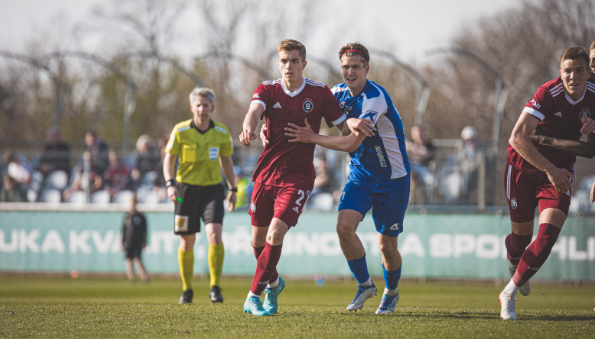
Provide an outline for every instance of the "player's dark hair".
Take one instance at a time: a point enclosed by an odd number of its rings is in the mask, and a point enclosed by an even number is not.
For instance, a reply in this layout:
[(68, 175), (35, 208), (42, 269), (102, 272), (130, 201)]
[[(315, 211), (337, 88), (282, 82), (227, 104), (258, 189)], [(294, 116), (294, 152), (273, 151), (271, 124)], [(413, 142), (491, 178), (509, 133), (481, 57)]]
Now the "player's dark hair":
[(307, 60), (306, 59), (306, 49), (304, 45), (300, 42), (296, 40), (290, 39), (284, 39), (278, 44), (277, 48), (277, 52), (283, 51), (287, 51), (288, 52), (294, 50), (298, 50), (299, 54), (303, 61)]
[(571, 47), (566, 50), (562, 55), (560, 61), (562, 62), (566, 60), (576, 60), (581, 59), (585, 60), (585, 61), (588, 66), (590, 61), (589, 58), (589, 54), (587, 50), (585, 48), (581, 47)]
[(339, 57), (340, 61), (344, 55), (349, 56), (355, 56), (360, 55), (363, 59), (364, 68), (369, 64), (370, 56), (368, 51), (366, 47), (360, 43), (356, 42), (351, 42), (340, 48), (339, 53)]

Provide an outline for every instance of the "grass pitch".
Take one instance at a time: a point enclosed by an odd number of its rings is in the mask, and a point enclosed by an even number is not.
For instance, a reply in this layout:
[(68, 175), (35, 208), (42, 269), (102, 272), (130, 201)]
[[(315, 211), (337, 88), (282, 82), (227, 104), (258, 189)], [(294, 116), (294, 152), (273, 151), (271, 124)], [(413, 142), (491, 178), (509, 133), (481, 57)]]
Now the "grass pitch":
[[(279, 314), (269, 317), (256, 317), (243, 313), (243, 305), (251, 280), (246, 278), (222, 278), (222, 290), (226, 301), (222, 304), (211, 305), (208, 296), (208, 280), (194, 278), (194, 304), (178, 306), (177, 301), (181, 293), (181, 284), (178, 278), (154, 278), (150, 284), (131, 284), (123, 277), (82, 277), (75, 280), (69, 277), (13, 276), (0, 276), (0, 337), (17, 338), (41, 337), (48, 338), (227, 338), (254, 337), (277, 338), (491, 338), (595, 338), (595, 285), (582, 286), (534, 284), (532, 294), (527, 297), (519, 296), (517, 303), (518, 321), (502, 321), (499, 316), (498, 294), (504, 286), (487, 283), (429, 282), (422, 284), (412, 281), (402, 281), (399, 287), (401, 298), (394, 315), (374, 315), (380, 300), (380, 295), (368, 301), (362, 311), (348, 313), (345, 308), (355, 294), (355, 283), (351, 281), (327, 281), (323, 287), (317, 287), (313, 281), (286, 279), (287, 287), (279, 299), (280, 305)], [(383, 282), (381, 278), (375, 280), (381, 294)]]

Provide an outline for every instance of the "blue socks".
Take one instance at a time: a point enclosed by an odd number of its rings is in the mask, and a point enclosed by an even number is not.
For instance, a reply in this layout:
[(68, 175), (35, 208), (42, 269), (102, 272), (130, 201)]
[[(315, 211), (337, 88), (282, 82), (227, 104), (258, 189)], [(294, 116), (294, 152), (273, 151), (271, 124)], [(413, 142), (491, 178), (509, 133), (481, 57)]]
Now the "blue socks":
[(394, 290), (398, 287), (398, 283), (400, 279), (401, 275), (401, 267), (394, 271), (387, 271), (383, 264), (382, 266), (383, 268), (383, 272), (385, 283), (385, 287), (390, 290)]
[(358, 284), (363, 284), (367, 282), (370, 278), (367, 267), (366, 258), (365, 260), (365, 255), (361, 258), (347, 261), (350, 269), (356, 279)]

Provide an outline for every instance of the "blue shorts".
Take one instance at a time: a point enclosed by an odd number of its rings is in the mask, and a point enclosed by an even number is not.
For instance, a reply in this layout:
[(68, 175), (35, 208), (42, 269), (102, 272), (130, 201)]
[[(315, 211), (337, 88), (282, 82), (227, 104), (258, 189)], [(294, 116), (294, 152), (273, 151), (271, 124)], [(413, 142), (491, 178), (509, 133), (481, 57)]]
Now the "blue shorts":
[(403, 230), (403, 226), (404, 216), (408, 205), (410, 193), (410, 175), (407, 176), (382, 182), (356, 180), (350, 176), (343, 191), (339, 205), (338, 210), (351, 209), (359, 212), (365, 217), (366, 213), (373, 207), (373, 218), (377, 231), (382, 234), (393, 237), (397, 237)]

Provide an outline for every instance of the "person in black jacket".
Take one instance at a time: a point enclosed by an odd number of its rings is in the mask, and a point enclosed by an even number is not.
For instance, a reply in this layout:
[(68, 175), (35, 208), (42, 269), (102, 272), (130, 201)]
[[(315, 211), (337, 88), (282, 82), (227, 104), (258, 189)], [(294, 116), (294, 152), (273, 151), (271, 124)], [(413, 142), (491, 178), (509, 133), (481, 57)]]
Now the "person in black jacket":
[(134, 263), (138, 268), (141, 279), (147, 284), (149, 281), (149, 277), (143, 264), (141, 258), (141, 252), (146, 247), (147, 233), (147, 224), (145, 216), (137, 210), (137, 197), (134, 193), (131, 198), (129, 211), (125, 214), (122, 226), (122, 248), (125, 252), (126, 261), (125, 263), (127, 278), (134, 283), (136, 279), (134, 268)]

